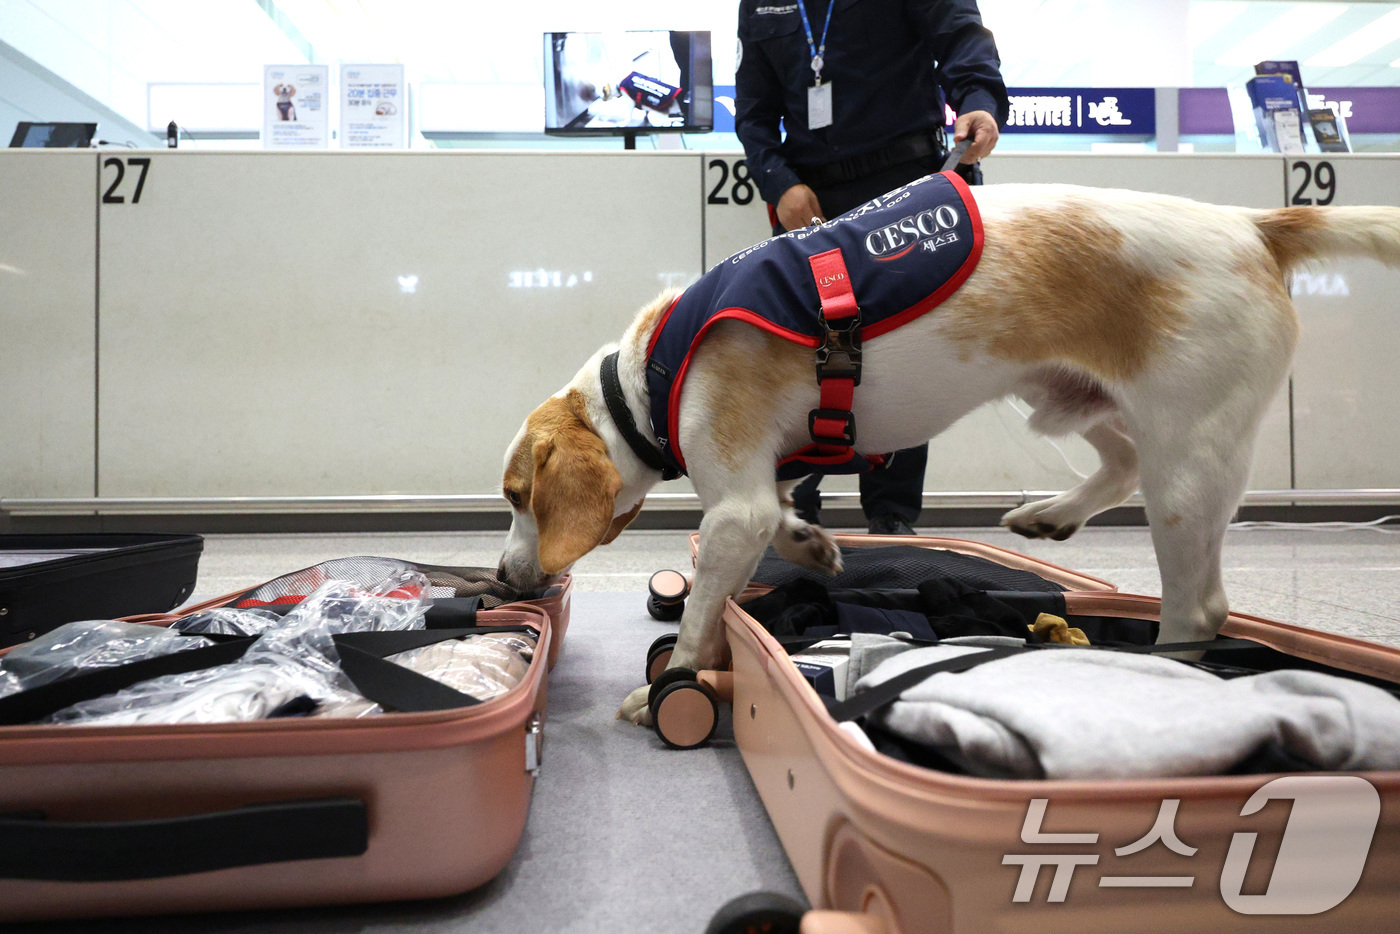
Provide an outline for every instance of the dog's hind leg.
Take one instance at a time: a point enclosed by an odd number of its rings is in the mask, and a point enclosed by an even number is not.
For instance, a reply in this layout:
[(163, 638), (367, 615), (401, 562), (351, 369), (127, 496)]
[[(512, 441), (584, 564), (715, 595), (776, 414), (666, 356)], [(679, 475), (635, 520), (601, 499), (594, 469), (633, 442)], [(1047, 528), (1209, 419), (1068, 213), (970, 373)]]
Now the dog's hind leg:
[(1095, 448), (1100, 460), (1100, 468), (1076, 487), (1047, 499), (1028, 503), (1004, 514), (1000, 524), (1025, 537), (1065, 540), (1093, 516), (1122, 502), (1138, 487), (1138, 454), (1121, 418), (1116, 403), (1098, 379), (1067, 369), (1051, 369), (1032, 375), (1016, 391), (1036, 409), (1028, 425), (1040, 434), (1059, 435), (1077, 432)]
[(1072, 489), (1046, 499), (1029, 503), (1008, 512), (1001, 518), (1001, 525), (1028, 538), (1050, 538), (1061, 541), (1067, 539), (1091, 517), (1123, 502), (1136, 490), (1139, 478), (1137, 450), (1132, 440), (1126, 433), (1120, 418), (1114, 415), (1081, 432), (1082, 437), (1094, 447), (1101, 461), (1099, 469), (1087, 479)]
[(773, 539), (773, 546), (781, 557), (802, 567), (830, 575), (835, 575), (843, 569), (840, 549), (833, 538), (820, 526), (809, 523), (797, 516), (791, 498), (791, 490), (801, 481), (795, 480), (777, 483), (777, 491), (782, 509), (779, 527)]

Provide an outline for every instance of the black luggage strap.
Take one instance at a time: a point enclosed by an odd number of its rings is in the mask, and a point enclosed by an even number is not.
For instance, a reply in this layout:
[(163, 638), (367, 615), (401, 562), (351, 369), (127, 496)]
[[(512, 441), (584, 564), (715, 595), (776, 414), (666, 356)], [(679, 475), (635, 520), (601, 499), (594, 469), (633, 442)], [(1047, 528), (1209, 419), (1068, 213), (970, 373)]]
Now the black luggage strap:
[[(457, 708), (479, 704), (480, 700), (388, 660), (386, 656), (440, 642), (472, 635), (520, 632), (540, 636), (534, 626), (520, 625), (347, 633), (332, 637), (341, 655), (342, 669), (364, 696), (390, 711), (417, 712)], [(91, 670), (0, 698), (0, 726), (30, 724), (79, 703), (111, 694), (153, 678), (202, 670), (239, 661), (258, 637), (189, 633), (191, 637), (210, 638), (216, 644)]]
[(1242, 639), (1218, 639), (1200, 641), (1124, 647), (1074, 646), (1056, 644), (1012, 646), (1000, 646), (978, 652), (974, 652), (911, 669), (838, 703), (828, 706), (828, 713), (838, 722), (856, 720), (898, 699), (903, 693), (936, 674), (964, 672), (986, 663), (1037, 650), (1069, 650), (1110, 651), (1134, 654), (1160, 654), (1199, 651), (1221, 651), (1260, 648), (1260, 643)]
[(483, 599), (479, 596), (455, 598), (435, 598), (431, 606), (424, 615), (424, 624), (427, 630), (472, 627), (476, 626), (476, 614), (482, 609)]
[(363, 696), (388, 710), (399, 712), (422, 712), (454, 709), (481, 704), (480, 699), (388, 660), (387, 656), (466, 636), (515, 632), (539, 635), (535, 628), (525, 625), (396, 631), (375, 631), (341, 634), (333, 637), (340, 656), (341, 668)]
[(680, 477), (681, 472), (667, 462), (659, 450), (640, 433), (625, 397), (618, 373), (618, 360), (619, 352), (615, 351), (603, 359), (600, 369), (600, 376), (604, 399), (615, 425), (634, 454), (648, 467), (661, 473), (663, 482)]
[(109, 667), (99, 668), (0, 698), (0, 725), (15, 725), (32, 723), (75, 704), (117, 692), (140, 682), (167, 675), (191, 672), (237, 661), (255, 641), (256, 637), (239, 637), (202, 648), (192, 649)]

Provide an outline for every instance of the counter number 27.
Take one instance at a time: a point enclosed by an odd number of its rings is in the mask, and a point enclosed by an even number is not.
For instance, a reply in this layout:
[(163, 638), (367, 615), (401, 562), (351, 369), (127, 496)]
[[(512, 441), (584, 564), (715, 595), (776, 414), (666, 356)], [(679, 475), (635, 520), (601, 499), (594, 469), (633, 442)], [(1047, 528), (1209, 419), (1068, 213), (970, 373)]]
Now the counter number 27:
[(127, 166), (141, 169), (131, 198), (132, 205), (139, 202), (152, 159), (145, 157), (129, 157), (124, 161), (117, 157), (110, 157), (103, 161), (103, 169), (114, 167), (116, 171), (116, 176), (104, 193), (101, 200), (105, 204), (121, 204), (126, 202), (125, 195), (115, 194), (125, 178)]
[[(746, 159), (735, 160), (732, 165), (724, 159), (715, 158), (708, 161), (708, 170), (719, 169), (718, 180), (709, 191), (706, 203), (712, 205), (726, 205), (731, 203), (739, 205), (747, 205), (754, 200), (756, 190), (749, 173)], [(727, 194), (723, 194), (732, 174), (733, 180)]]

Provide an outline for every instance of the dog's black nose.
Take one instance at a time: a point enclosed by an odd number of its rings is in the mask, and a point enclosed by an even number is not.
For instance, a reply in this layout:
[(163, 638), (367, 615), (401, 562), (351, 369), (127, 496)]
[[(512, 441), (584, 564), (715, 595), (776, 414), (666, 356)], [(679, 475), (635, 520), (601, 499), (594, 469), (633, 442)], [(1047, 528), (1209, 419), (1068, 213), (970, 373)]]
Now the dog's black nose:
[(507, 582), (507, 574), (504, 559), (502, 559), (498, 564), (496, 571), (498, 581)]

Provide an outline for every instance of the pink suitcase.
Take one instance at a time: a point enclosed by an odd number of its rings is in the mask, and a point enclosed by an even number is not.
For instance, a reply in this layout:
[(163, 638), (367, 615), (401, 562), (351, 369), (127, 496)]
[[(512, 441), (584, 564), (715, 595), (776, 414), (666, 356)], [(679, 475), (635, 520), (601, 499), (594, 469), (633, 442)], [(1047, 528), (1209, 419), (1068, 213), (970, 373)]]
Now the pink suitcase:
[[(536, 651), (523, 680), (501, 697), (472, 706), (350, 719), (291, 718), (240, 723), (128, 727), (0, 726), (0, 920), (46, 919), (284, 907), (435, 897), (462, 893), (489, 881), (509, 862), (521, 838), (541, 754), (548, 671), (557, 657), (569, 616), (571, 581), (566, 578), (545, 599), (478, 612), (476, 626), (528, 626), (540, 632)], [(182, 611), (188, 613), (229, 602), (230, 595)], [(161, 624), (175, 618), (167, 613), (133, 620)]]
[[(702, 673), (700, 678), (732, 697), (735, 740), (812, 907), (799, 922), (803, 933), (1052, 932), (1309, 931), (1390, 932), (1400, 914), (1400, 773), (1309, 773), (1123, 781), (1011, 781), (974, 778), (924, 769), (872, 752), (839, 727), (776, 640), (732, 600), (723, 615), (733, 656), (732, 673)], [(1250, 639), (1285, 653), (1390, 682), (1400, 681), (1400, 650), (1233, 613), (1221, 635)], [(1157, 598), (1120, 594), (1104, 583), (1065, 595), (1069, 614), (1155, 619), (1161, 607)], [(990, 546), (950, 539), (837, 536), (843, 546), (911, 543), (992, 557)], [(710, 931), (739, 931), (765, 917), (772, 931), (797, 930), (797, 916), (750, 906), (748, 916), (717, 918)], [(1160, 841), (1139, 847), (1160, 821), (1168, 823), (1193, 855), (1174, 852)], [(1078, 575), (1017, 555), (1005, 560), (1067, 585)]]

